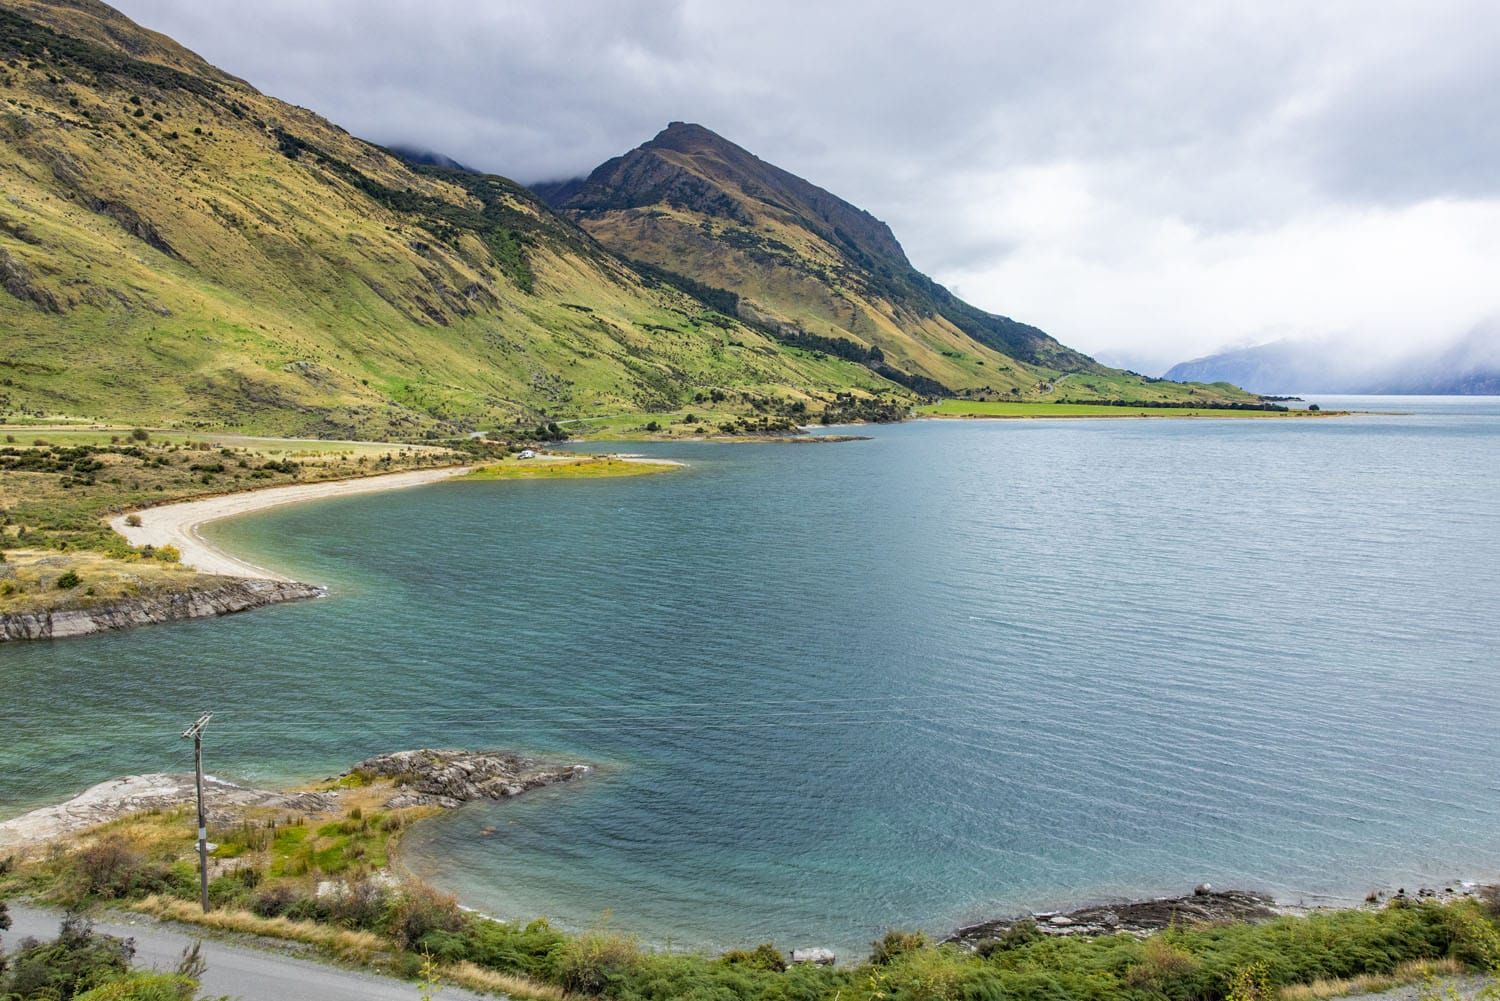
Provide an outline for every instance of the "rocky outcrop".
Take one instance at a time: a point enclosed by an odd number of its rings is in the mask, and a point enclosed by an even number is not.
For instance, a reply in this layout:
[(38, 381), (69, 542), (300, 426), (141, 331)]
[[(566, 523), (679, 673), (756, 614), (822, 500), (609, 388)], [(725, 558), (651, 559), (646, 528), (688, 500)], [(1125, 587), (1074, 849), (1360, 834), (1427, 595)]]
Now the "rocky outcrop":
[[(153, 810), (164, 810), (195, 801), (194, 775), (155, 773), (124, 777), (100, 783), (64, 803), (42, 808), (0, 823), (0, 851), (39, 844), (128, 815)], [(307, 813), (328, 811), (337, 803), (334, 794), (309, 792), (287, 793), (248, 787), (205, 775), (204, 798), (209, 819), (214, 824), (234, 822), (245, 807), (269, 807)]]
[(385, 804), (390, 808), (430, 805), (452, 808), (476, 800), (496, 800), (515, 796), (532, 789), (573, 779), (589, 772), (588, 766), (580, 764), (560, 765), (509, 752), (418, 749), (380, 755), (360, 762), (348, 774), (369, 779), (391, 779), (398, 787), (395, 795)]
[(1086, 907), (1066, 912), (1048, 912), (982, 922), (959, 929), (943, 941), (972, 947), (984, 942), (1003, 938), (1014, 930), (1025, 927), (1029, 932), (1053, 936), (1091, 936), (1126, 932), (1143, 935), (1177, 925), (1262, 920), (1279, 915), (1272, 898), (1264, 894), (1235, 890), (1215, 891), (1205, 885), (1198, 887), (1191, 895)]
[(0, 614), (0, 642), (16, 640), (56, 639), (184, 619), (224, 615), (283, 602), (318, 597), (326, 594), (326, 588), (294, 582), (237, 578), (215, 587), (113, 601), (83, 608)]
[(23, 262), (0, 249), (0, 287), (17, 298), (31, 303), (44, 311), (54, 313), (63, 313), (63, 307), (57, 298), (51, 292), (36, 284), (30, 271)]

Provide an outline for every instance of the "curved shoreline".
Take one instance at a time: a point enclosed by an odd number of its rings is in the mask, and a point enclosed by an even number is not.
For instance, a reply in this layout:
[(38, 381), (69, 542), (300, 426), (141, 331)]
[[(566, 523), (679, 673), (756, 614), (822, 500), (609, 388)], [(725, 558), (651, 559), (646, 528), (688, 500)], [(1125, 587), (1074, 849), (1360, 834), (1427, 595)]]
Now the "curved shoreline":
[[(225, 552), (205, 540), (197, 530), (211, 522), (294, 503), (362, 494), (434, 483), (469, 471), (473, 467), (462, 465), (275, 487), (161, 505), (117, 515), (108, 524), (134, 546), (174, 546), (180, 551), (182, 564), (205, 573), (290, 583), (291, 578)], [(131, 516), (140, 519), (141, 525), (126, 524)]]

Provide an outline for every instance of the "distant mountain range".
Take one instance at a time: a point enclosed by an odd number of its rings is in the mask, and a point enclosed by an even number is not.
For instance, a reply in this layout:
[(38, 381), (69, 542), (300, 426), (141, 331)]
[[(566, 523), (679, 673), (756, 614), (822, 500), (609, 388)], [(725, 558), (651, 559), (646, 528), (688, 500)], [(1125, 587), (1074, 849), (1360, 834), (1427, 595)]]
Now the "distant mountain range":
[(1500, 325), (1487, 323), (1447, 347), (1429, 354), (1410, 353), (1394, 359), (1375, 356), (1352, 340), (1332, 339), (1299, 341), (1285, 340), (1257, 346), (1226, 351), (1173, 366), (1164, 377), (1184, 381), (1227, 381), (1261, 394), (1319, 393), (1344, 394), (1500, 395)]

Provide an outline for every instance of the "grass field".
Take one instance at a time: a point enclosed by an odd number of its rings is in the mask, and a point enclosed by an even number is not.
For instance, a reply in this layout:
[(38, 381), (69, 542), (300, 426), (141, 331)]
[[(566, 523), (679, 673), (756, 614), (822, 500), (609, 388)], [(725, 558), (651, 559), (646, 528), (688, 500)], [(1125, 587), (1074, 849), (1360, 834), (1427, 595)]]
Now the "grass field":
[[(0, 564), (0, 614), (14, 612), (38, 613), (94, 606), (130, 598), (153, 598), (187, 591), (213, 580), (225, 580), (204, 575), (170, 560), (140, 558), (125, 560), (85, 551), (60, 552), (29, 549), (6, 551), (4, 564)], [(176, 556), (171, 550), (164, 555)]]
[(1067, 403), (987, 401), (950, 399), (917, 408), (918, 416), (1028, 419), (1029, 418), (1213, 418), (1297, 419), (1339, 415), (1345, 412), (1295, 410), (1275, 411), (1245, 409), (1154, 407), (1139, 407)]

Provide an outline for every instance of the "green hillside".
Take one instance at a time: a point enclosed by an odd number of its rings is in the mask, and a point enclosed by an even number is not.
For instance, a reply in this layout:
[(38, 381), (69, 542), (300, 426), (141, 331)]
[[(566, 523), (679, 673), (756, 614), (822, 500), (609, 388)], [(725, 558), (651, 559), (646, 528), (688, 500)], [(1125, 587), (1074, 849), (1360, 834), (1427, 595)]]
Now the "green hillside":
[(1090, 399), (1171, 400), (1248, 400), (1231, 386), (1188, 386), (1144, 378), (1102, 366), (1035, 327), (970, 306), (914, 268), (887, 224), (825, 190), (765, 161), (700, 125), (675, 122), (647, 143), (598, 167), (587, 179), (535, 186), (551, 204), (568, 213), (604, 245), (643, 266), (679, 275), (688, 288), (786, 343), (810, 345), (873, 364), (891, 377), (930, 395), (961, 395), (1000, 399), (1047, 399), (1067, 377), (1066, 396)]
[(897, 415), (921, 395), (1033, 400), (1068, 397), (1211, 400), (1244, 398), (1237, 391), (1149, 381), (1100, 366), (1034, 328), (969, 307), (911, 267), (889, 229), (866, 213), (695, 126), (678, 126), (565, 191), (550, 192), (589, 232), (554, 212), (535, 194), (507, 179), (439, 166), (412, 165), (313, 114), (265, 95), (95, 0), (0, 0), (0, 412), (331, 437), (416, 439), (541, 420), (716, 411), (713, 424), (744, 432), (772, 421)]
[(669, 410), (719, 389), (729, 399), (760, 396), (800, 401), (812, 412), (840, 391), (860, 396), (898, 391), (864, 366), (814, 351), (793, 350), (628, 267), (515, 183), (496, 177), (413, 167), (309, 112), (269, 98), (94, 0), (3, 0), (0, 13), (0, 410), (342, 437), (414, 437), (545, 417)]

